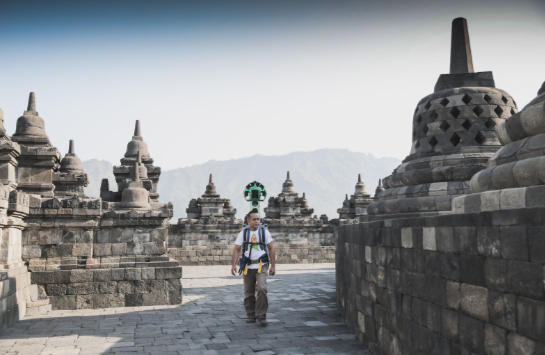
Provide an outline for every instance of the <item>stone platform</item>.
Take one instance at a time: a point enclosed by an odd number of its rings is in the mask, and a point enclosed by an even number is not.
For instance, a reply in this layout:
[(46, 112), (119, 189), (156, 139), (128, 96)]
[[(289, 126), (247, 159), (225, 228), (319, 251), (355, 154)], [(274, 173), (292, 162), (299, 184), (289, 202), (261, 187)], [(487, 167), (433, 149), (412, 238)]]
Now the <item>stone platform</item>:
[(0, 338), (0, 354), (62, 354), (66, 355), (119, 354), (277, 354), (371, 354), (357, 340), (341, 319), (335, 305), (335, 264), (281, 265), (277, 266), (277, 275), (269, 278), (269, 324), (267, 328), (245, 323), (245, 314), (242, 304), (242, 277), (229, 275), (229, 266), (184, 266), (183, 293), (183, 304), (175, 306), (132, 307), (67, 311), (50, 311), (45, 316), (27, 317), (4, 332)]

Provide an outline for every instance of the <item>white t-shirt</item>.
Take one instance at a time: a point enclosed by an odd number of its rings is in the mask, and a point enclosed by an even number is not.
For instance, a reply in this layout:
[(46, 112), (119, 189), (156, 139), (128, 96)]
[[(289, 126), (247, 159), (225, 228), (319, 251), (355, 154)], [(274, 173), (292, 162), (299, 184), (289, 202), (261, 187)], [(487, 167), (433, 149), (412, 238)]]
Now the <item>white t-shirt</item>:
[[(253, 245), (248, 244), (244, 254), (247, 257), (251, 257), (251, 260), (255, 260), (266, 254), (265, 250), (261, 250), (260, 245), (256, 245), (252, 246)], [(249, 242), (254, 242), (259, 243), (259, 230), (255, 231), (249, 230)], [(263, 246), (263, 249), (266, 249), (266, 245), (267, 245), (273, 241), (272, 237), (270, 233), (267, 229), (264, 229), (265, 233), (265, 246)], [(244, 230), (238, 234), (234, 245), (243, 245), (244, 241)], [(259, 263), (254, 264), (250, 264), (248, 269), (258, 269)], [(250, 248), (252, 248), (250, 256)]]

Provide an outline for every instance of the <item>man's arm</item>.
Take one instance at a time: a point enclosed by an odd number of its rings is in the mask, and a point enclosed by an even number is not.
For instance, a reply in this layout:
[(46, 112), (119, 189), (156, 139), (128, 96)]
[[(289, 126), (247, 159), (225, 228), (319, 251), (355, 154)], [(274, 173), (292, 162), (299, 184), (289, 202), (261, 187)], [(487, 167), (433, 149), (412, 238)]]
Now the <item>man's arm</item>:
[(242, 246), (240, 245), (235, 245), (233, 252), (232, 259), (232, 267), (231, 274), (234, 275), (236, 274), (236, 265), (241, 249)]
[(275, 274), (275, 252), (273, 244), (273, 242), (269, 242), (271, 243), (267, 244), (269, 261), (269, 274), (272, 276), (276, 275)]

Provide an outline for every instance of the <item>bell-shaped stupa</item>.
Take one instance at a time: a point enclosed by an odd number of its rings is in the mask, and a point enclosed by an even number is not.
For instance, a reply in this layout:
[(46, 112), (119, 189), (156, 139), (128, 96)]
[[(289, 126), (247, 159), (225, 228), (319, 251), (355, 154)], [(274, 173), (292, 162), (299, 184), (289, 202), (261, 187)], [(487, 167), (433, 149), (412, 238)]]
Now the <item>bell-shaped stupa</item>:
[(83, 172), (82, 163), (80, 159), (75, 153), (74, 145), (74, 141), (70, 139), (69, 144), (69, 148), (68, 152), (61, 161), (59, 171), (64, 172)]
[(119, 205), (123, 208), (136, 209), (150, 209), (151, 207), (149, 201), (149, 191), (143, 187), (142, 181), (140, 180), (138, 172), (138, 162), (135, 162), (132, 169), (133, 170), (132, 175), (133, 176), (132, 181), (129, 182), (128, 185), (122, 192), (121, 204)]
[(354, 219), (358, 217), (363, 215), (367, 215), (367, 206), (375, 200), (366, 192), (365, 185), (361, 178), (361, 174), (358, 174), (358, 180), (355, 186), (355, 190), (354, 194), (350, 196), (350, 200), (347, 195), (346, 195), (342, 208), (338, 209), (339, 217), (340, 220), (349, 219)]
[(75, 196), (86, 197), (84, 190), (85, 187), (89, 185), (88, 175), (84, 171), (80, 158), (75, 153), (74, 141), (70, 139), (68, 152), (61, 161), (60, 166), (57, 172), (53, 172), (52, 180), (55, 186), (55, 190), (54, 191), (55, 197)]
[(44, 121), (38, 114), (36, 110), (36, 104), (35, 93), (31, 92), (29, 95), (28, 105), (22, 116), (18, 118), (16, 125), (16, 131), (13, 135), (13, 137), (39, 137), (48, 138), (45, 132), (45, 126)]
[(118, 191), (122, 191), (125, 185), (125, 181), (132, 178), (130, 175), (131, 168), (136, 161), (138, 163), (140, 173), (144, 167), (146, 170), (146, 176), (140, 175), (140, 179), (147, 182), (144, 186), (149, 192), (150, 200), (154, 202), (158, 202), (159, 196), (157, 188), (161, 172), (161, 168), (153, 165), (154, 162), (149, 153), (147, 144), (144, 142), (141, 131), (140, 121), (136, 120), (134, 131), (131, 141), (128, 142), (126, 151), (123, 158), (120, 160), (121, 164), (120, 166), (114, 166), (114, 174), (118, 187)]
[(216, 188), (213, 182), (213, 178), (211, 173), (209, 177), (209, 182), (206, 186), (205, 193), (201, 196), (204, 198), (216, 198), (220, 196), (216, 191)]
[(517, 112), (516, 104), (510, 95), (502, 90), (495, 88), (492, 72), (474, 72), (467, 22), (464, 18), (456, 18), (452, 24), (452, 32), (450, 74), (441, 74), (435, 86), (435, 92), (421, 99), (414, 112), (411, 152), (389, 177), (383, 178), (384, 190), (377, 195), (378, 200), (369, 206), (368, 211), (369, 215), (384, 215), (406, 213), (419, 215), (423, 213), (430, 215), (450, 212), (453, 197), (469, 193), (469, 181), (473, 175), (486, 167), (487, 161), (501, 146), (497, 130), (500, 123)]
[(140, 124), (139, 120), (136, 120), (134, 134), (131, 141), (127, 145), (127, 149), (125, 154), (125, 158), (136, 158), (139, 152), (142, 158), (148, 158), (150, 157), (147, 144), (144, 142), (141, 133)]
[(311, 216), (314, 212), (314, 208), (309, 208), (305, 193), (301, 198), (294, 189), (294, 185), (290, 177), (290, 173), (288, 170), (286, 177), (286, 179), (282, 186), (282, 192), (276, 197), (270, 197), (268, 201), (268, 206), (264, 209), (266, 218), (271, 219), (303, 218), (311, 218)]
[(52, 181), (53, 175), (53, 170), (57, 168), (60, 162), (61, 157), (59, 151), (51, 145), (48, 137), (45, 132), (44, 121), (38, 114), (36, 110), (36, 100), (35, 95), (32, 91), (29, 96), (27, 109), (22, 116), (17, 119), (16, 131), (11, 138), (12, 141), (18, 143), (21, 149), (21, 154), (18, 158), (18, 164), (17, 168), (18, 176), (18, 189), (28, 194), (39, 195), (42, 197), (53, 197), (55, 186)]
[(237, 228), (242, 225), (242, 221), (235, 218), (236, 210), (229, 199), (225, 198), (221, 198), (219, 193), (217, 193), (212, 174), (210, 174), (208, 183), (206, 186), (204, 194), (199, 198), (191, 200), (186, 210), (187, 218), (179, 218), (178, 225), (185, 230), (191, 229), (194, 220), (197, 220), (197, 224), (201, 226), (205, 225), (209, 229), (214, 229), (217, 224), (221, 224), (224, 228)]

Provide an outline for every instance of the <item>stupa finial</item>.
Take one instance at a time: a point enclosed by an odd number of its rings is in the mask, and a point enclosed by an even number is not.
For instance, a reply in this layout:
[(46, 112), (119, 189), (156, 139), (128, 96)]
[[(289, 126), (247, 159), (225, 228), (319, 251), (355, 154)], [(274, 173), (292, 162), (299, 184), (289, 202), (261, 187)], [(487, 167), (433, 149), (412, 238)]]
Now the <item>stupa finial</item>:
[(361, 183), (362, 182), (361, 178), (361, 174), (358, 174), (358, 183)]
[(29, 97), (27, 109), (27, 111), (31, 111), (35, 112), (36, 111), (35, 94), (34, 92), (30, 92)]
[(68, 153), (71, 154), (75, 154), (74, 141), (75, 140), (70, 140), (69, 143), (69, 148)]
[(213, 182), (213, 178), (211, 173), (209, 176), (209, 183), (212, 184)]
[(287, 176), (286, 180), (290, 180), (290, 173), (291, 172), (287, 171)]
[(453, 20), (452, 25), (451, 48), (450, 74), (472, 73), (474, 72), (468, 27), (466, 18), (459, 18)]
[(138, 120), (136, 120), (135, 127), (134, 136), (140, 137), (141, 135), (140, 121)]

